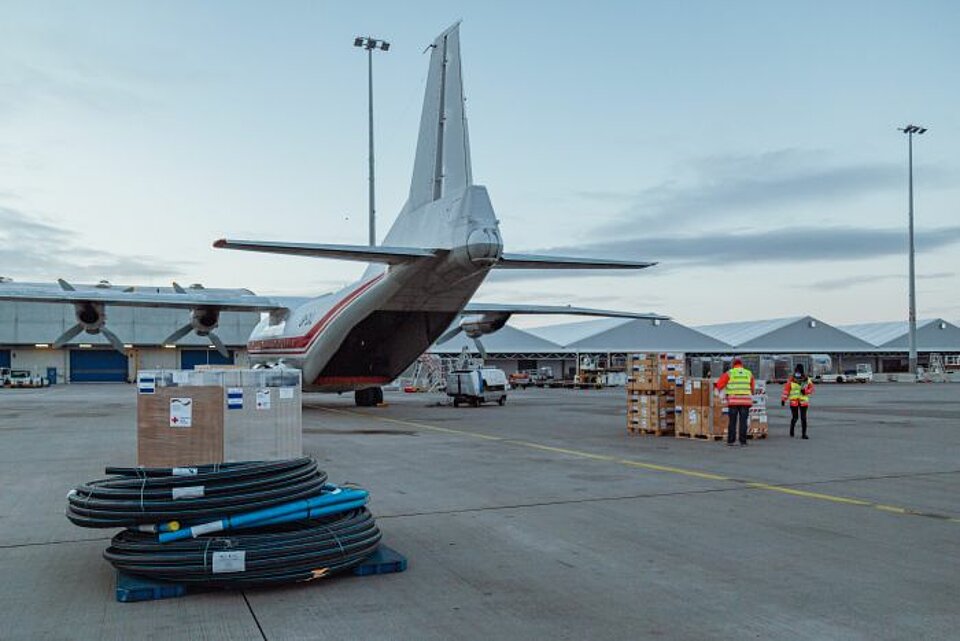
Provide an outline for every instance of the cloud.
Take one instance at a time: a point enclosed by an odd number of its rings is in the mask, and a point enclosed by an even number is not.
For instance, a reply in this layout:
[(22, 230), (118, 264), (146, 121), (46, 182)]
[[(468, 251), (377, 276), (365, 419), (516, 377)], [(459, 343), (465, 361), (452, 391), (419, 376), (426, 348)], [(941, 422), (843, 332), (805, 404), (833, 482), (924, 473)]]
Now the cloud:
[[(901, 281), (908, 279), (905, 274), (865, 274), (861, 275), (856, 275), (840, 278), (822, 280), (800, 286), (799, 287), (821, 290), (831, 290), (844, 289), (853, 286), (894, 280)], [(933, 280), (950, 278), (955, 276), (957, 272), (937, 272), (935, 273), (917, 275), (917, 280)]]
[[(906, 253), (906, 235), (901, 228), (872, 229), (851, 227), (796, 226), (773, 230), (754, 230), (713, 232), (684, 236), (654, 236), (602, 241), (567, 247), (558, 247), (527, 252), (551, 255), (588, 256), (630, 260), (637, 259), (659, 261), (664, 268), (679, 269), (692, 266), (769, 263), (782, 264), (802, 264), (816, 262), (865, 260)], [(573, 271), (562, 274), (544, 270), (495, 270), (489, 281), (495, 282), (565, 278), (572, 276), (630, 275), (636, 272), (623, 271), (605, 272)], [(960, 225), (916, 232), (918, 253), (928, 252), (960, 243)], [(661, 272), (665, 270), (659, 266), (651, 269)]]
[[(796, 207), (850, 200), (878, 192), (903, 189), (904, 170), (900, 164), (875, 162), (837, 165), (826, 152), (796, 149), (783, 149), (754, 155), (724, 155), (704, 158), (688, 163), (689, 177), (667, 181), (631, 194), (613, 191), (581, 191), (576, 195), (596, 200), (629, 202), (615, 220), (596, 229), (597, 236), (618, 233), (631, 225), (643, 224), (646, 228), (722, 218), (761, 211), (767, 215), (783, 214)], [(941, 170), (931, 167), (923, 170), (926, 181), (940, 184), (944, 176)]]
[[(87, 248), (79, 244), (75, 233), (36, 218), (16, 209), (0, 206), (0, 275), (31, 278), (54, 275), (70, 279), (107, 279), (168, 277), (180, 273), (162, 260), (148, 257), (132, 257)], [(184, 266), (183, 261), (178, 261), (178, 266)]]
[(86, 67), (76, 62), (60, 65), (49, 65), (45, 69), (31, 63), (19, 64), (8, 61), (0, 71), (0, 103), (0, 113), (16, 113), (33, 111), (46, 104), (61, 105), (79, 105), (91, 110), (112, 115), (131, 110), (138, 111), (147, 103), (142, 92), (136, 89), (135, 84), (99, 69)]

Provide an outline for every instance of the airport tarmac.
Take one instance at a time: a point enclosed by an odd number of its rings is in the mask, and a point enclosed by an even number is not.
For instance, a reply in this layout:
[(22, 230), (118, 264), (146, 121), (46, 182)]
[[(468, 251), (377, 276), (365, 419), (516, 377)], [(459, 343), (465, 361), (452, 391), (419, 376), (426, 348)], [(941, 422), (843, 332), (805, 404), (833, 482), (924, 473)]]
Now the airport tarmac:
[(744, 448), (669, 438), (627, 436), (622, 391), (529, 390), (512, 393), (506, 406), (474, 408), (428, 407), (440, 397), (388, 393), (388, 407), (358, 409), (349, 397), (306, 395), (304, 418), (304, 449), (320, 460), (334, 482), (355, 482), (370, 490), (385, 542), (409, 557), (409, 569), (401, 574), (333, 579), (279, 589), (204, 593), (171, 600), (126, 604), (114, 602), (113, 569), (100, 557), (111, 533), (77, 528), (63, 517), (65, 494), (75, 484), (102, 476), (104, 465), (135, 462), (135, 389), (128, 385), (71, 385), (39, 390), (0, 390), (0, 639), (269, 639), (793, 639), (957, 639), (960, 620), (960, 396), (957, 385), (874, 385), (822, 385), (813, 401), (810, 441), (788, 438), (786, 409), (771, 405), (771, 437)]

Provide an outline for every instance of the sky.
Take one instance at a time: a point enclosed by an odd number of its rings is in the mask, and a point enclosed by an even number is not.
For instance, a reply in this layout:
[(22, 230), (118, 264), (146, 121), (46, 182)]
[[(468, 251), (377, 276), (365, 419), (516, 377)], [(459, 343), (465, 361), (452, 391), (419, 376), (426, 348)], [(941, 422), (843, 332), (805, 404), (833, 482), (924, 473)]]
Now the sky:
[[(23, 281), (67, 280), (152, 285), (199, 282), (212, 287), (246, 287), (262, 294), (320, 294), (358, 279), (362, 264), (214, 250), (210, 243), (220, 237), (365, 245), (367, 230), (367, 135), (366, 54), (351, 45), (355, 35), (370, 35), (392, 43), (374, 59), (378, 231), (381, 238), (404, 202), (409, 184), (428, 58), (423, 49), (445, 28), (459, 18), (474, 180), (488, 188), (508, 251), (656, 260), (654, 269), (611, 275), (501, 271), (490, 275), (474, 300), (505, 303), (569, 304), (665, 314), (691, 325), (810, 314), (833, 324), (903, 319), (907, 308), (907, 139), (896, 128), (915, 121), (930, 130), (914, 140), (918, 316), (960, 319), (960, 4), (953, 2), (440, 2), (42, 1), (0, 0), (0, 275)], [(544, 324), (543, 318), (517, 318), (518, 326)]]

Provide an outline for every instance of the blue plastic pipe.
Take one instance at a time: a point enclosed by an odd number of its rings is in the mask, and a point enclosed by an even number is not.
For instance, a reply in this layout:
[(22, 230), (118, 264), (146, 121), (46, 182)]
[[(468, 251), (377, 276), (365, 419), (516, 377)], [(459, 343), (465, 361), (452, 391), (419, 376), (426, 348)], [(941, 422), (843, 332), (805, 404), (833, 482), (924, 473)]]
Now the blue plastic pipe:
[(362, 507), (367, 503), (366, 499), (359, 499), (357, 500), (325, 507), (317, 508), (302, 512), (287, 514), (264, 521), (256, 522), (257, 527), (301, 520), (313, 519), (332, 514), (348, 511)]
[[(229, 529), (279, 523), (304, 518), (318, 509), (329, 508), (322, 514), (331, 514), (356, 508), (365, 504), (368, 498), (368, 492), (363, 489), (339, 489), (312, 497), (252, 512), (230, 516), (210, 522), (159, 534), (158, 541), (164, 543), (199, 536)], [(289, 518), (282, 518), (289, 515), (296, 515)]]

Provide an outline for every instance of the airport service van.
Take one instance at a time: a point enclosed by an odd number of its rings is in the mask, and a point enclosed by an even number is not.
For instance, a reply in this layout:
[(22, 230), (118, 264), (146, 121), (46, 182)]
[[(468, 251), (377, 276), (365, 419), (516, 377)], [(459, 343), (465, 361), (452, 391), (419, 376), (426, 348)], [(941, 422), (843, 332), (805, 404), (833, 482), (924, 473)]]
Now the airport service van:
[(505, 404), (507, 396), (507, 378), (503, 370), (491, 367), (483, 367), (478, 369), (460, 370), (455, 370), (447, 374), (446, 390), (447, 395), (453, 398), (453, 403), (456, 408), (462, 403), (477, 407), (484, 402), (496, 402), (501, 406)]

